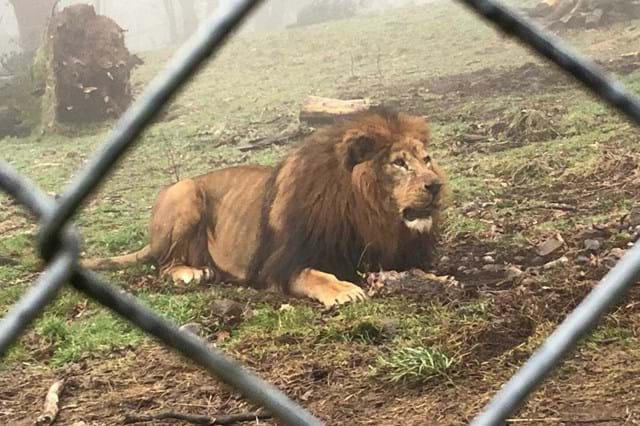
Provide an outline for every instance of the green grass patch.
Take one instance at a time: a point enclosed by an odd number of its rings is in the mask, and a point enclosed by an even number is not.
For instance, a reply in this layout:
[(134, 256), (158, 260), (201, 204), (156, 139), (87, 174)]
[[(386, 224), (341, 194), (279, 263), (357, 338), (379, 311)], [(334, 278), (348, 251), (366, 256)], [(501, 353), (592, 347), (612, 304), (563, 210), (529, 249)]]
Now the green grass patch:
[(287, 334), (287, 335), (300, 337), (311, 336), (316, 333), (318, 328), (316, 322), (320, 314), (318, 310), (314, 308), (305, 306), (295, 306), (285, 309), (278, 309), (268, 305), (264, 305), (256, 308), (252, 317), (240, 325), (235, 334), (234, 340), (243, 340), (257, 338), (269, 339)]
[(451, 241), (463, 236), (478, 236), (488, 230), (488, 224), (478, 219), (467, 217), (456, 211), (449, 211), (444, 222), (444, 234), (445, 240)]
[(453, 358), (437, 349), (425, 347), (405, 347), (394, 350), (386, 355), (379, 357), (378, 361), (380, 366), (386, 377), (393, 382), (410, 382), (423, 381), (438, 376), (443, 376), (453, 366), (455, 362)]
[(55, 345), (55, 349), (49, 361), (52, 366), (58, 366), (87, 357), (99, 357), (118, 349), (138, 346), (144, 339), (143, 333), (135, 329), (127, 323), (115, 317), (104, 309), (100, 310), (87, 318), (69, 323), (57, 318), (46, 319), (39, 329), (45, 338)]

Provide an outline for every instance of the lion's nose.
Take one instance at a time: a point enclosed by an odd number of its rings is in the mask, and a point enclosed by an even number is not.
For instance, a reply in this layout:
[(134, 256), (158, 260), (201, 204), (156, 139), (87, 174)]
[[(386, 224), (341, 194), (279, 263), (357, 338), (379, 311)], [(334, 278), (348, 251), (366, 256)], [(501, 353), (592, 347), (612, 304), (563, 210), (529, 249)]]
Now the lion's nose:
[(442, 187), (442, 182), (438, 180), (435, 180), (426, 184), (425, 185), (425, 189), (434, 197), (438, 194)]

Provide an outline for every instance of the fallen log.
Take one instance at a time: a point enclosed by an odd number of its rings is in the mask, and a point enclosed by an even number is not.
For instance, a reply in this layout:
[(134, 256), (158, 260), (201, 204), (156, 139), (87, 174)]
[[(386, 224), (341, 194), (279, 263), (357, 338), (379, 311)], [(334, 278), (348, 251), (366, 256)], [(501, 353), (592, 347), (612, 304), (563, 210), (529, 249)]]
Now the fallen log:
[(300, 121), (313, 126), (328, 124), (332, 123), (337, 119), (347, 117), (353, 114), (369, 110), (372, 105), (370, 101), (365, 99), (342, 100), (338, 99), (328, 98), (313, 96), (308, 96), (302, 104), (299, 116)]

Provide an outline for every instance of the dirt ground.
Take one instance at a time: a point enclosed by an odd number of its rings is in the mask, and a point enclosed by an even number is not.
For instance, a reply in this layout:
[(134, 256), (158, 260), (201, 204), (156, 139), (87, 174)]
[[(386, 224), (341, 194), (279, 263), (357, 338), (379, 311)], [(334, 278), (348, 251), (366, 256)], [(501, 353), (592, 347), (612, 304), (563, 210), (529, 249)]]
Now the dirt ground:
[[(460, 355), (455, 367), (444, 375), (415, 383), (391, 383), (369, 373), (376, 343), (350, 342), (351, 352), (337, 356), (331, 345), (316, 337), (297, 342), (297, 337), (278, 336), (279, 350), (252, 357), (244, 350), (274, 342), (259, 340), (234, 346), (230, 354), (331, 425), (459, 425), (471, 420), (554, 327), (595, 285), (640, 233), (640, 210), (634, 207), (640, 187), (639, 154), (628, 147), (638, 139), (632, 131), (612, 133), (591, 173), (581, 174), (548, 166), (552, 160), (543, 155), (501, 172), (499, 167), (482, 176), (491, 183), (492, 192), (465, 204), (453, 199), (452, 212), (486, 225), (481, 233), (461, 232), (442, 246), (435, 274), (453, 277), (447, 282), (436, 282), (417, 274), (410, 274), (384, 297), (398, 297), (417, 310), (433, 306), (453, 307), (473, 302), (486, 303), (489, 321), (460, 330), (455, 323), (442, 322), (440, 335), (455, 340)], [(126, 415), (170, 410), (196, 414), (236, 413), (254, 410), (240, 395), (160, 346), (146, 345), (138, 348), (125, 348), (106, 357), (89, 357), (69, 366), (51, 369), (24, 362), (0, 374), (0, 416), (7, 425), (31, 424), (40, 412), (47, 388), (59, 377), (67, 378), (58, 425), (120, 425)], [(574, 83), (548, 66), (532, 62), (517, 67), (460, 73), (417, 82), (371, 88), (390, 104), (409, 112), (462, 123), (462, 127), (451, 132), (443, 149), (448, 157), (462, 161), (469, 156), (501, 152), (551, 139), (569, 137), (576, 131), (560, 119), (569, 107), (553, 98), (553, 94), (575, 88)], [(636, 288), (603, 321), (610, 332), (591, 337), (541, 385), (511, 423), (530, 425), (605, 425), (640, 424), (640, 348), (628, 342), (640, 333), (640, 291)], [(640, 56), (617, 56), (605, 66), (623, 76), (640, 69)], [(507, 237), (549, 222), (565, 224), (518, 243), (506, 244)], [(278, 296), (248, 292), (249, 303), (266, 303), (278, 308), (285, 300)], [(491, 107), (492, 97), (515, 95), (512, 105)], [(610, 114), (597, 116), (590, 126), (605, 125), (618, 119)], [(341, 94), (346, 98), (362, 95), (362, 88), (344, 87)], [(484, 173), (483, 165), (459, 172), (467, 178)], [(625, 214), (611, 207), (630, 200), (632, 207)], [(551, 95), (528, 103), (528, 97), (543, 90)], [(599, 218), (589, 225), (573, 219), (580, 216)], [(169, 420), (146, 423), (157, 425), (182, 424)], [(140, 278), (133, 285), (156, 285)], [(46, 359), (46, 348), (35, 358)], [(330, 318), (334, 312), (324, 312), (322, 318)], [(557, 241), (558, 247), (545, 251)], [(427, 335), (424, 342), (435, 343)]]

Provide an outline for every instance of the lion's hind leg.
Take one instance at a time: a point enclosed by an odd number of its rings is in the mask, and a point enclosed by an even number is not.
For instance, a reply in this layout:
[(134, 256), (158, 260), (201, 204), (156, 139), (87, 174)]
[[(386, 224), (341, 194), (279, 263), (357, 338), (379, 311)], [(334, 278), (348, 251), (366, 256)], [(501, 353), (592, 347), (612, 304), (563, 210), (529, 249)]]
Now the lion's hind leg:
[(299, 297), (308, 297), (322, 303), (327, 307), (352, 302), (361, 301), (367, 298), (366, 294), (362, 288), (348, 281), (341, 281), (335, 276), (318, 270), (307, 268), (293, 278), (289, 289), (292, 294)]
[(151, 255), (159, 266), (161, 274), (169, 276), (175, 282), (181, 281), (185, 283), (205, 281), (214, 281), (217, 277), (211, 257), (208, 251), (208, 230), (210, 218), (208, 213), (206, 195), (193, 179), (185, 179), (167, 188), (161, 192), (154, 206), (150, 229), (151, 240), (150, 245)]

